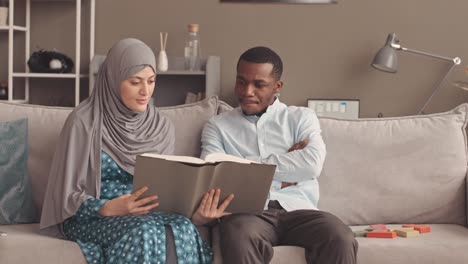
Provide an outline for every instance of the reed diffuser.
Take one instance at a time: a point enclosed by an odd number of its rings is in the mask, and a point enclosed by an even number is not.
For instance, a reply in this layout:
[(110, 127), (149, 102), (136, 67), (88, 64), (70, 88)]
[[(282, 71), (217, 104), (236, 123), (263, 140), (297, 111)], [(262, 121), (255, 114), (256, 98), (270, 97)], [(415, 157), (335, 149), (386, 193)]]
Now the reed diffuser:
[(166, 51), (166, 46), (167, 42), (168, 34), (167, 32), (160, 32), (160, 41), (161, 49), (159, 53), (158, 59), (158, 63), (157, 68), (159, 71), (164, 72), (168, 70), (168, 59)]

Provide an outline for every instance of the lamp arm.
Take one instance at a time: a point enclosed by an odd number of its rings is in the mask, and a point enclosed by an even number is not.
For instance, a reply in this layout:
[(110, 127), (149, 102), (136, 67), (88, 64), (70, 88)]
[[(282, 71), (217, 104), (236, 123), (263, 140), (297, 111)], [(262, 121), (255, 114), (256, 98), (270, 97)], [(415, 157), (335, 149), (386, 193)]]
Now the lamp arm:
[[(457, 64), (454, 60), (453, 63), (442, 79), (438, 81), (434, 87), (432, 94), (430, 96), (422, 107), (418, 113), (418, 115), (422, 114), (425, 109), (431, 100), (439, 90), (442, 86), (441, 85), (446, 78), (454, 67), (460, 63)], [(452, 61), (451, 58), (450, 60)]]
[(405, 48), (400, 45), (400, 40), (396, 36), (394, 32), (388, 35), (386, 44), (385, 45), (390, 47), (396, 50), (406, 51), (412, 53), (422, 55), (439, 59), (452, 62), (452, 64), (442, 79), (437, 82), (430, 96), (426, 101), (418, 113), (418, 115), (422, 114), (425, 109), (431, 100), (437, 93), (441, 87), (441, 85), (455, 66), (461, 64), (461, 60), (459, 57), (451, 58), (443, 56), (433, 54), (421, 51)]
[(437, 55), (425, 52), (402, 47), (398, 45), (398, 47), (397, 49), (408, 52), (431, 57), (449, 61), (453, 62), (455, 65), (459, 65), (461, 63), (461, 59), (458, 57), (453, 58)]

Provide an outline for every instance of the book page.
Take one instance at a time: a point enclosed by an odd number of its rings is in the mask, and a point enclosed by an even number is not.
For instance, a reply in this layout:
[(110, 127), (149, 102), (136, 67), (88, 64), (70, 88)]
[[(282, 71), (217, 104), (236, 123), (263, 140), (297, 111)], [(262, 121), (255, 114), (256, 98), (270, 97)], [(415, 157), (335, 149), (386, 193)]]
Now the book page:
[(174, 161), (186, 163), (199, 164), (206, 164), (207, 162), (201, 159), (195, 157), (185, 156), (168, 155), (164, 155), (152, 153), (145, 153), (140, 156), (146, 157), (163, 159), (164, 160)]
[(206, 156), (205, 159), (208, 162), (216, 162), (229, 161), (239, 163), (249, 164), (253, 163), (258, 164), (257, 162), (249, 160), (235, 156), (223, 153), (211, 153)]

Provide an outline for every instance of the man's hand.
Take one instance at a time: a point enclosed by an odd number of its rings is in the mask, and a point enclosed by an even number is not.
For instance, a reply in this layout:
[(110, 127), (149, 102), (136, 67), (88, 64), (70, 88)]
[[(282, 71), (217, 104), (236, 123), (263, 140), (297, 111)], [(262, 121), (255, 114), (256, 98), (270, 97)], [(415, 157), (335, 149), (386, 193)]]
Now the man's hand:
[(299, 150), (304, 148), (308, 145), (309, 141), (310, 140), (306, 139), (304, 140), (299, 142), (293, 145), (293, 146), (289, 148), (288, 152), (291, 152), (295, 150)]
[(297, 185), (297, 182), (281, 182), (281, 189), (291, 186)]
[(216, 190), (212, 189), (212, 190), (206, 193), (205, 194), (197, 210), (192, 216), (192, 220), (193, 224), (198, 225), (203, 225), (215, 219), (231, 214), (232, 213), (224, 212), (227, 207), (233, 199), (235, 195), (231, 194), (218, 206), (221, 190), (216, 188)]
[[(296, 150), (300, 150), (304, 148), (308, 145), (309, 141), (310, 140), (306, 139), (304, 140), (299, 142), (295, 144), (287, 150), (289, 151), (287, 152), (291, 152)], [(297, 185), (297, 182), (282, 182), (281, 185), (281, 189), (285, 188), (290, 186)]]
[(98, 212), (103, 216), (122, 216), (131, 214), (136, 215), (140, 215), (147, 214), (151, 210), (159, 205), (159, 203), (150, 203), (158, 199), (157, 195), (147, 197), (142, 199), (138, 198), (149, 189), (145, 186), (131, 194), (126, 194), (110, 200), (103, 205)]

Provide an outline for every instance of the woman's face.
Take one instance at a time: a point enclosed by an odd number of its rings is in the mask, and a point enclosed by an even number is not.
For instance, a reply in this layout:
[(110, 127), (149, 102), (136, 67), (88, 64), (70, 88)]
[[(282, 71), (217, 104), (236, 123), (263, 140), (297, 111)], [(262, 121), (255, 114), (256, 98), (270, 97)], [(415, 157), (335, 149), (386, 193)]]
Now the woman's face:
[(133, 75), (127, 79), (121, 82), (120, 87), (120, 91), (122, 100), (126, 107), (136, 112), (143, 112), (145, 111), (154, 91), (156, 75), (152, 68), (148, 66), (139, 72)]

